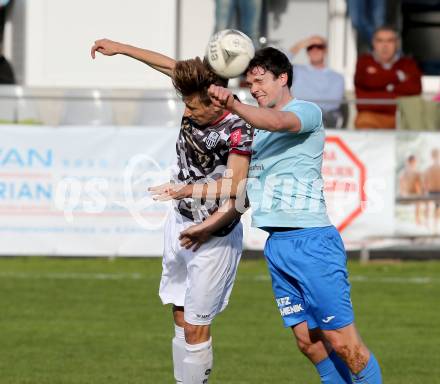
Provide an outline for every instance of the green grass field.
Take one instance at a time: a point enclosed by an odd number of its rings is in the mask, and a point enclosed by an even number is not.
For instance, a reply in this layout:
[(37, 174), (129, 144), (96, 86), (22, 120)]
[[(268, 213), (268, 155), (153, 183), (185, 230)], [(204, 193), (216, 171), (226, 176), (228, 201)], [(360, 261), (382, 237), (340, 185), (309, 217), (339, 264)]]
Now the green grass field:
[[(159, 259), (118, 259), (114, 261), (101, 259), (0, 258), (0, 384), (117, 383), (173, 383), (170, 355), (170, 345), (173, 332), (170, 308), (161, 306), (157, 293), (161, 267)], [(358, 265), (354, 262), (350, 264), (354, 303), (358, 326), (367, 344), (373, 349), (383, 368), (384, 382), (388, 384), (429, 384), (440, 383), (440, 263), (433, 262)], [(300, 384), (319, 383), (313, 366), (297, 351), (289, 330), (284, 329), (272, 296), (264, 261), (242, 261), (229, 308), (216, 319), (213, 329), (215, 364), (210, 383), (238, 384), (243, 383)]]

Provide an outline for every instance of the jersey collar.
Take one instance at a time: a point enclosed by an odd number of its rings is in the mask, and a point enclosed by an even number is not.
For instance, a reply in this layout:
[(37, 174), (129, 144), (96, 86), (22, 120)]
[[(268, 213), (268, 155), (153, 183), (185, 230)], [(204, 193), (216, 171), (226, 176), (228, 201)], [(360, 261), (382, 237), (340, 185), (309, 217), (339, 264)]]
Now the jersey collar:
[(208, 125), (212, 126), (216, 125), (227, 117), (230, 113), (229, 111), (225, 111), (218, 119)]

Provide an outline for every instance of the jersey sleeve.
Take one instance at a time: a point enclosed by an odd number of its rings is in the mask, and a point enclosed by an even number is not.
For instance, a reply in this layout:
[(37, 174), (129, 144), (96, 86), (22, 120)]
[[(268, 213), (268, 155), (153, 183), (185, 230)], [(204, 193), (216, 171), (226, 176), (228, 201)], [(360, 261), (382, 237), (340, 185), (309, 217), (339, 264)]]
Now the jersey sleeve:
[(253, 137), (253, 133), (254, 129), (251, 125), (241, 120), (235, 124), (231, 129), (228, 141), (229, 149), (229, 153), (234, 153), (244, 155), (251, 155), (251, 149)]
[(316, 104), (309, 102), (301, 102), (290, 106), (285, 110), (292, 112), (298, 117), (301, 122), (301, 128), (299, 133), (310, 133), (315, 131), (322, 127), (322, 113), (320, 108)]

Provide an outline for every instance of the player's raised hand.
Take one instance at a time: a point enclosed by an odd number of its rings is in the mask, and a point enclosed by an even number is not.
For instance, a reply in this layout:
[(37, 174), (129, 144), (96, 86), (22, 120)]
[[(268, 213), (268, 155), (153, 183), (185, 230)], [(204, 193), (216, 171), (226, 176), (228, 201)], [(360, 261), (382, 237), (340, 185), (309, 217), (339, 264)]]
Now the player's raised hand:
[(202, 244), (206, 242), (210, 238), (211, 234), (205, 227), (203, 223), (194, 225), (181, 232), (179, 238), (181, 246), (187, 249), (192, 249), (194, 252), (198, 250)]
[(101, 40), (96, 40), (94, 44), (91, 49), (91, 55), (94, 60), (96, 56), (96, 52), (98, 52), (104, 55), (108, 56), (112, 56), (117, 54), (121, 52), (121, 48), (123, 44), (107, 39), (99, 39)]
[(231, 109), (234, 103), (234, 97), (232, 93), (229, 89), (219, 86), (212, 84), (208, 90), (208, 96), (210, 97), (211, 101), (214, 105), (218, 107), (227, 109)]
[(191, 185), (170, 183), (166, 183), (158, 186), (149, 187), (147, 190), (153, 195), (153, 200), (158, 201), (168, 201), (173, 199), (178, 200), (185, 199), (183, 198), (191, 197), (192, 193), (192, 189)]

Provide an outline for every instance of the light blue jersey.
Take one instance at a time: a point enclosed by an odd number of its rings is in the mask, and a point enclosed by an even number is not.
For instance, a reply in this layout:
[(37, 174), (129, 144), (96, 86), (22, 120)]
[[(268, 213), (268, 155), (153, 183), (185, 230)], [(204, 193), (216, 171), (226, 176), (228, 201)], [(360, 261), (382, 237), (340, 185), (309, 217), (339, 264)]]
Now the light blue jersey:
[(325, 135), (320, 108), (314, 103), (293, 99), (282, 110), (294, 112), (301, 122), (301, 129), (299, 133), (285, 132), (270, 132), (256, 129), (252, 148), (253, 152), (249, 172), (248, 188), (247, 189), (253, 213), (252, 218), (253, 226), (260, 227), (300, 227), (304, 228), (329, 226), (331, 224), (327, 215), (325, 201), (323, 195), (323, 182), (321, 174), (321, 170), (325, 139)]

